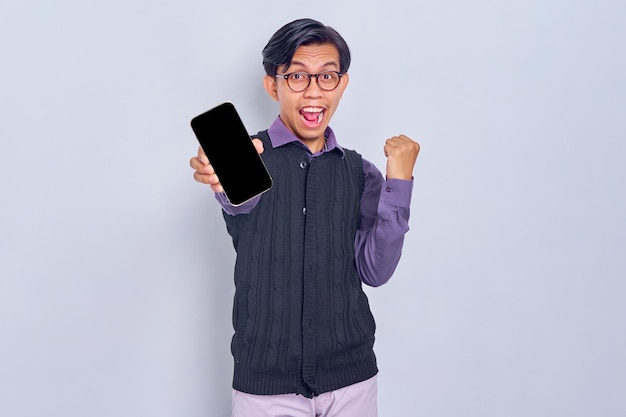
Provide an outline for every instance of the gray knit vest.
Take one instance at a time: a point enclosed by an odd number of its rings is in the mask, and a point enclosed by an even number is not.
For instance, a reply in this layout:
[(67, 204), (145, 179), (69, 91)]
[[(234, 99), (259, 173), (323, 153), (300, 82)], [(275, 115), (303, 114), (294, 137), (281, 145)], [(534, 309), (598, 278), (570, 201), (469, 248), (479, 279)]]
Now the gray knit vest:
[(235, 281), (236, 290), (233, 309), (234, 334), (231, 347), (235, 363), (233, 386), (236, 390), (254, 394), (276, 394), (295, 393), (310, 397), (366, 380), (377, 373), (376, 359), (373, 351), (375, 323), (356, 268), (354, 249), (355, 235), (360, 219), (360, 203), (364, 181), (362, 157), (354, 151), (345, 150), (345, 158), (338, 149), (312, 159), (304, 148), (292, 143), (273, 149), (266, 130), (257, 135), (264, 143), (263, 159), (273, 179), (273, 185), (250, 214), (224, 217), (236, 250)]

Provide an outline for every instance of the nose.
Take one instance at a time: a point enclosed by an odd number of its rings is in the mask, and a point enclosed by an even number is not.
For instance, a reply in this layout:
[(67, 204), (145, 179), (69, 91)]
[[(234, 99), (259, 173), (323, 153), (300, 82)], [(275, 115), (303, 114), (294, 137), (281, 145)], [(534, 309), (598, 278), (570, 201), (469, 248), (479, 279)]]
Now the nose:
[(311, 77), (308, 87), (304, 90), (304, 96), (310, 98), (316, 98), (321, 97), (323, 91), (319, 86), (318, 82), (318, 78), (319, 74), (314, 74), (309, 76)]

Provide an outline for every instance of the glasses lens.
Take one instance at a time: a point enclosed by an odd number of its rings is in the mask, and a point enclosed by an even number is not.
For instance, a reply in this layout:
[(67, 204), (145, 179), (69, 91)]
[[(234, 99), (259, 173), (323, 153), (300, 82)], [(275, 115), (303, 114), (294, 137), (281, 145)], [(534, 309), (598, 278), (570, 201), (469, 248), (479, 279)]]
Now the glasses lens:
[(289, 75), (287, 79), (288, 85), (291, 89), (297, 92), (305, 90), (308, 86), (310, 81), (310, 76), (306, 73), (301, 72), (297, 72)]
[(323, 72), (318, 75), (317, 80), (319, 85), (321, 89), (329, 91), (335, 89), (339, 83), (340, 77), (338, 73), (334, 71), (330, 71), (326, 72)]

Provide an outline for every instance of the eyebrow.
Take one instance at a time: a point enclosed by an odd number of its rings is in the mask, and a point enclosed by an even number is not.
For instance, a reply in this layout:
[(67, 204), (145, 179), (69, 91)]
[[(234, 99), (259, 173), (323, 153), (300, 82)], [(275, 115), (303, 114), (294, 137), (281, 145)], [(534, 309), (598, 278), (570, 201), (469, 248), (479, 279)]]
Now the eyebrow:
[[(328, 61), (321, 66), (325, 68), (328, 67), (339, 67), (338, 63), (335, 61)], [(306, 65), (302, 62), (296, 60), (292, 60), (289, 67), (296, 65), (303, 66), (301, 67), (306, 67)]]

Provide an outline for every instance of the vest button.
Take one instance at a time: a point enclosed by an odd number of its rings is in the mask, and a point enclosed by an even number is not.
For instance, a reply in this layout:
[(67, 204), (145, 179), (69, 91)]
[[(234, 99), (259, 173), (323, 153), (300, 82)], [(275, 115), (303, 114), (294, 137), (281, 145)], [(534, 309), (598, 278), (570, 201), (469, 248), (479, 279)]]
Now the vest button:
[(306, 208), (305, 206), (302, 210), (303, 215), (306, 215)]
[(301, 161), (299, 165), (301, 169), (306, 169), (308, 165), (308, 162), (306, 161)]

